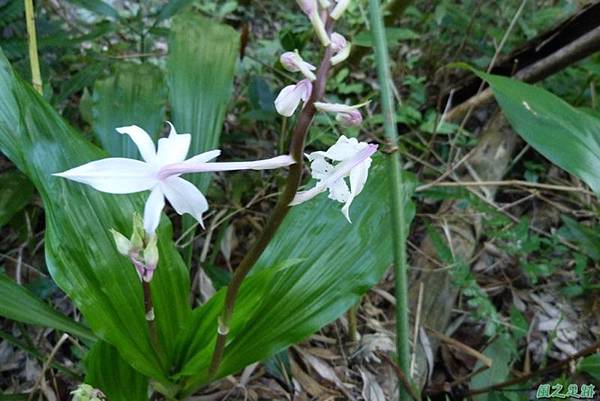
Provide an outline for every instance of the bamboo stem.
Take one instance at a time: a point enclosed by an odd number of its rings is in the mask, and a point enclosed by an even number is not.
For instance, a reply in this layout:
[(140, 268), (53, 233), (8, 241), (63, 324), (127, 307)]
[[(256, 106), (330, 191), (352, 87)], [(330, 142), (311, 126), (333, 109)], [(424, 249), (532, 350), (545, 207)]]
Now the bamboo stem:
[(25, 4), (26, 22), (28, 37), (28, 41), (30, 64), (32, 79), (32, 84), (38, 93), (43, 94), (43, 87), (40, 70), (37, 45), (33, 0), (24, 0)]
[[(408, 301), (407, 288), (407, 266), (406, 245), (408, 229), (406, 221), (403, 215), (403, 206), (407, 196), (401, 173), (402, 166), (399, 152), (395, 152), (389, 156), (389, 167), (392, 185), (391, 190), (392, 225), (394, 240), (393, 247), (395, 264), (396, 302), (396, 329), (398, 366), (402, 372), (409, 372), (410, 353), (409, 348)], [(375, 57), (381, 92), (381, 103), (384, 120), (384, 131), (386, 137), (392, 146), (398, 146), (398, 136), (395, 118), (395, 109), (394, 100), (391, 88), (391, 77), (388, 51), (381, 9), (380, 0), (369, 0), (370, 18), (375, 50)], [(410, 399), (410, 394), (399, 385), (399, 400), (406, 401)]]

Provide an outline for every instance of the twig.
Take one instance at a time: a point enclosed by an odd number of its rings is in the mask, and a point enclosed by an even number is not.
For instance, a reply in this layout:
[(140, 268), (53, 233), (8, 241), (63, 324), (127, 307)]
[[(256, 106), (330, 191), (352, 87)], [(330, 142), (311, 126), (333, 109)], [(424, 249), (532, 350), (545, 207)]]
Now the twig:
[(431, 187), (470, 187), (503, 186), (517, 186), (549, 190), (568, 192), (574, 192), (583, 193), (589, 195), (594, 195), (592, 192), (584, 188), (539, 183), (517, 180), (507, 180), (503, 181), (472, 181), (450, 182), (436, 182), (428, 184), (425, 184), (416, 188), (416, 192), (421, 192), (430, 188)]
[(407, 391), (403, 394), (408, 394), (412, 400), (416, 401), (420, 400), (420, 399), (414, 390), (401, 368), (392, 361), (386, 354), (377, 351), (377, 355), (383, 359), (391, 366), (402, 385)]
[(58, 351), (64, 342), (68, 339), (69, 335), (67, 334), (63, 334), (52, 350), (42, 367), (42, 369), (34, 386), (28, 396), (28, 401), (31, 401), (37, 389), (41, 384), (44, 377)]
[(413, 349), (410, 368), (410, 373), (411, 379), (414, 375), (414, 371), (416, 366), (416, 355), (418, 336), (420, 325), (420, 321), (422, 309), (423, 293), (423, 282), (419, 282), (419, 290), (417, 304), (417, 308), (414, 327), (413, 336), (413, 345), (412, 349)]

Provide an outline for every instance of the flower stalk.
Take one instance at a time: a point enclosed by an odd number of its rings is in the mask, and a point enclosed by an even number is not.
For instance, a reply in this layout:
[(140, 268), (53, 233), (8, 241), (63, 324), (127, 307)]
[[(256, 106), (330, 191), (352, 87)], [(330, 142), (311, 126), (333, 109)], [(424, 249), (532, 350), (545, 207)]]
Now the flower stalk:
[[(223, 312), (220, 317), (218, 335), (211, 363), (209, 368), (207, 381), (212, 380), (217, 373), (224, 353), (231, 320), (234, 310), (235, 302), (242, 283), (273, 237), (291, 208), (290, 204), (296, 195), (301, 182), (303, 166), (303, 155), (306, 137), (310, 126), (317, 111), (314, 104), (324, 96), (327, 78), (331, 65), (331, 58), (334, 50), (329, 46), (325, 48), (322, 61), (317, 71), (311, 95), (298, 117), (297, 122), (293, 130), (289, 149), (289, 153), (297, 163), (290, 166), (288, 175), (284, 189), (270, 217), (261, 234), (235, 271), (227, 290)], [(333, 26), (333, 20), (329, 18), (325, 24), (326, 34), (331, 34)]]
[[(407, 276), (407, 265), (406, 244), (408, 231), (407, 222), (403, 215), (403, 205), (407, 196), (401, 173), (402, 165), (398, 151), (389, 156), (389, 170), (392, 184), (391, 191), (392, 225), (394, 242), (393, 246), (395, 266), (396, 326), (396, 340), (398, 365), (405, 375), (409, 372), (409, 360), (410, 354), (409, 343)], [(375, 50), (375, 57), (381, 92), (381, 103), (384, 120), (384, 129), (385, 135), (391, 145), (395, 147), (398, 143), (398, 136), (395, 118), (395, 107), (392, 92), (390, 87), (391, 77), (389, 62), (389, 57), (381, 9), (380, 0), (369, 0), (369, 11)], [(411, 397), (403, 387), (399, 385), (399, 400), (408, 401)]]

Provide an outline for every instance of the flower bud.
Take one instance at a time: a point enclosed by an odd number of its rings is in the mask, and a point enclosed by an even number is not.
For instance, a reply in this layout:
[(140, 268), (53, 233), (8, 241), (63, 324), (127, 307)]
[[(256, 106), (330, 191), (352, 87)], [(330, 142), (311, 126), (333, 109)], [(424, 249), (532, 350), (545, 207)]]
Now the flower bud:
[(297, 2), (303, 11), (308, 17), (314, 29), (322, 44), (322, 45), (326, 47), (330, 45), (330, 40), (325, 28), (325, 25), (322, 20), (319, 14), (319, 9), (317, 5), (317, 0), (297, 0)]
[(347, 113), (338, 113), (335, 119), (343, 125), (348, 126), (359, 126), (362, 124), (363, 120), (362, 114), (357, 110), (353, 110)]
[(316, 67), (304, 61), (300, 55), (296, 52), (284, 52), (280, 57), (280, 61), (285, 69), (291, 72), (302, 72), (305, 77), (313, 82), (316, 78), (315, 74), (312, 71), (316, 70)]
[(341, 34), (337, 33), (333, 33), (331, 36), (331, 43), (332, 49), (335, 53), (331, 59), (332, 66), (338, 64), (348, 58), (350, 54), (351, 46), (348, 42)]
[(133, 249), (140, 250), (144, 248), (144, 239), (146, 234), (142, 217), (138, 213), (134, 213), (133, 218), (133, 229), (131, 239), (131, 246)]
[(346, 10), (350, 4), (350, 0), (336, 0), (337, 4), (336, 5), (331, 13), (331, 17), (336, 20), (339, 19)]
[(335, 20), (339, 19), (346, 10), (350, 4), (350, 0), (336, 0), (337, 3), (333, 9), (331, 13), (331, 18), (335, 19)]
[(297, 0), (298, 5), (299, 5), (303, 12), (307, 15), (309, 15), (315, 11), (319, 11), (317, 9), (317, 5), (316, 0)]
[(72, 401), (105, 401), (106, 399), (104, 394), (99, 389), (95, 389), (91, 386), (87, 384), (82, 384), (77, 387), (78, 388), (70, 393), (73, 395)]
[(115, 240), (116, 247), (119, 253), (124, 256), (129, 256), (132, 250), (132, 246), (130, 240), (122, 234), (117, 231), (111, 228), (110, 231), (113, 236), (114, 242)]
[(159, 253), (157, 245), (157, 236), (153, 235), (150, 239), (146, 247), (143, 252), (144, 268), (145, 266), (144, 272), (142, 275), (142, 280), (149, 282), (151, 281), (155, 270), (158, 264), (159, 258)]

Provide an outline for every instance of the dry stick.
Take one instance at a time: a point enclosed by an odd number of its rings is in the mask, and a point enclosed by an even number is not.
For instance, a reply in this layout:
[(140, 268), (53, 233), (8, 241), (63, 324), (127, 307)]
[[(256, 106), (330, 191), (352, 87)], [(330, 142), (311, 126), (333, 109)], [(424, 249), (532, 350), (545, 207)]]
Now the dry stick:
[(42, 369), (37, 380), (28, 397), (28, 401), (32, 400), (33, 396), (37, 389), (41, 384), (47, 371), (51, 365), (54, 358), (56, 354), (64, 342), (69, 338), (69, 334), (63, 334), (52, 350), (42, 367)]
[(420, 399), (404, 373), (400, 367), (395, 363), (384, 353), (378, 352), (377, 354), (383, 359), (391, 366), (399, 380), (407, 391), (408, 394), (414, 401), (418, 401)]
[[(332, 47), (327, 47), (324, 53), (323, 59), (319, 67), (311, 96), (298, 118), (291, 140), (289, 151), (296, 163), (290, 167), (285, 188), (281, 195), (269, 220), (265, 226), (260, 236), (238, 266), (227, 289), (224, 308), (219, 320), (218, 335), (207, 379), (209, 381), (216, 375), (224, 353), (230, 322), (233, 314), (235, 303), (241, 284), (271, 240), (290, 209), (289, 205), (297, 193), (301, 180), (303, 165), (303, 152), (307, 133), (316, 112), (314, 103), (323, 97), (328, 73), (331, 66), (330, 59), (332, 55)], [(333, 20), (329, 18), (326, 25), (328, 33), (332, 32)]]
[(25, 4), (26, 22), (28, 36), (29, 54), (32, 79), (32, 84), (38, 93), (42, 94), (43, 90), (38, 55), (35, 22), (33, 0), (24, 0)]
[(577, 192), (592, 195), (594, 193), (582, 187), (574, 187), (530, 182), (519, 180), (506, 180), (502, 181), (469, 181), (447, 182), (437, 182), (429, 184), (425, 184), (416, 188), (416, 192), (421, 192), (432, 187), (474, 187), (497, 186), (515, 186), (528, 187), (532, 188), (550, 190), (568, 192)]
[(581, 351), (562, 360), (550, 365), (545, 368), (532, 372), (524, 376), (513, 379), (507, 381), (482, 388), (469, 391), (464, 396), (472, 396), (489, 392), (509, 386), (527, 381), (537, 376), (543, 375), (560, 369), (574, 360), (587, 356), (596, 352), (600, 352), (600, 341), (599, 341), (586, 348)]
[[(600, 27), (597, 27), (545, 58), (519, 71), (515, 74), (514, 78), (526, 82), (536, 82), (545, 78), (573, 63), (582, 59), (600, 50)], [(464, 116), (470, 108), (482, 106), (493, 98), (493, 92), (488, 88), (450, 111), (447, 116), (447, 121), (454, 121)]]

